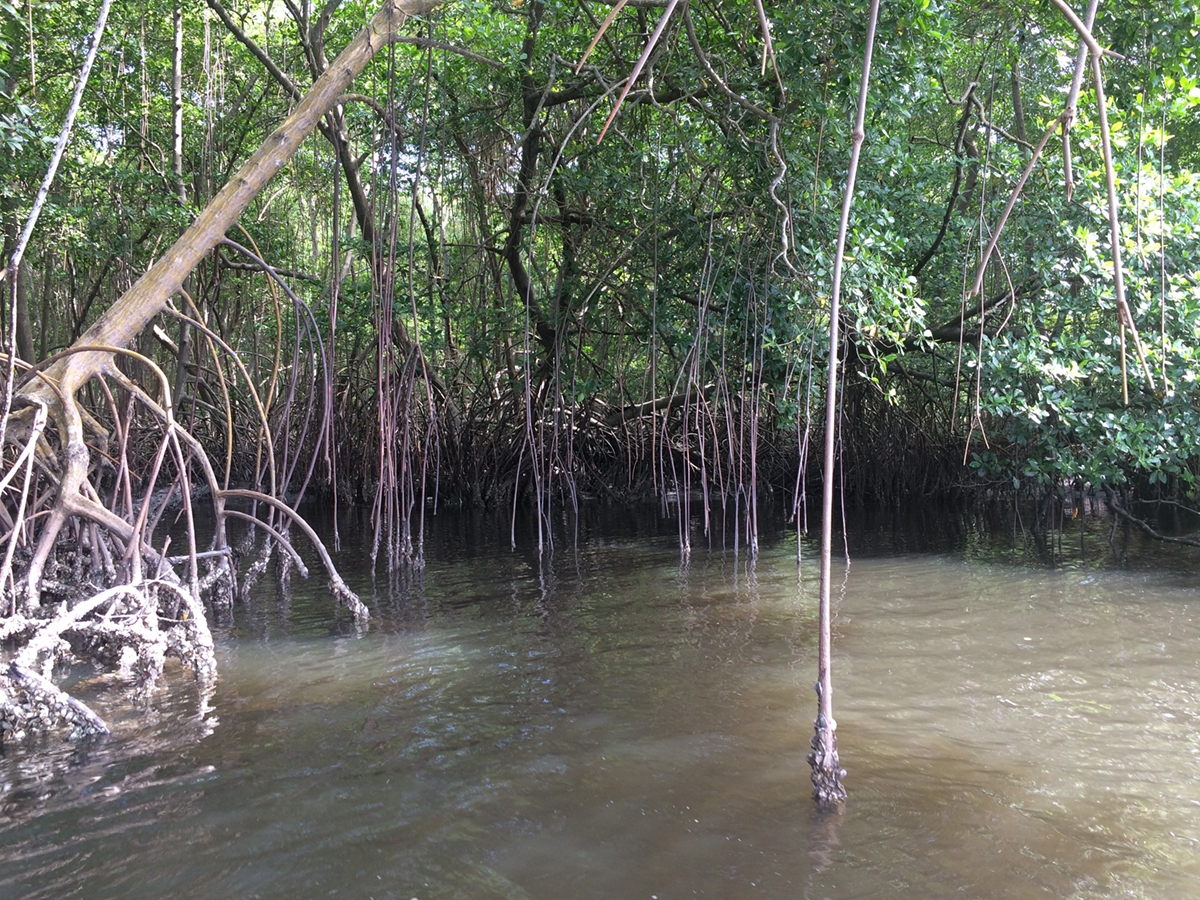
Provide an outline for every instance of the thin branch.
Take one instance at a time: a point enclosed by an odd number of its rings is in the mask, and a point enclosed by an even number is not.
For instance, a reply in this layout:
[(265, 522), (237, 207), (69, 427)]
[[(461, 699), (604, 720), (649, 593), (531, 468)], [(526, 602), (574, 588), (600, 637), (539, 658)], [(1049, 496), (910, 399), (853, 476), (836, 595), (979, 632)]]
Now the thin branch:
[(501, 71), (507, 69), (507, 64), (490, 58), (462, 47), (446, 42), (418, 36), (401, 36), (395, 40), (395, 43), (412, 45), (424, 49), (437, 49), (452, 53)]
[(597, 139), (598, 145), (618, 113), (630, 89), (636, 81), (653, 52), (675, 9), (680, 0), (669, 0), (663, 15), (655, 29), (648, 39), (642, 54), (636, 62), (617, 102), (605, 123)]
[(915, 278), (935, 255), (946, 235), (959, 196), (963, 170), (962, 154), (966, 132), (970, 120), (971, 102), (978, 83), (972, 82), (968, 88), (963, 103), (963, 108), (954, 149), (956, 161), (955, 172), (950, 194), (938, 233), (926, 252), (912, 268), (910, 274)]
[(759, 19), (760, 27), (764, 42), (764, 47), (761, 74), (765, 74), (766, 61), (770, 60), (780, 92), (780, 106), (786, 105), (786, 90), (778, 68), (776, 56), (771, 35), (771, 25), (764, 8), (762, 0), (754, 0)]
[(1060, 126), (1061, 116), (1045, 132), (1034, 149), (1030, 159), (1020, 177), (1010, 193), (1008, 201), (995, 227), (991, 238), (983, 254), (976, 272), (976, 277), (967, 295), (968, 299), (980, 293), (990, 260), (1002, 234), (1008, 219), (1020, 196), (1049, 139)]
[(12, 408), (17, 340), (17, 285), (20, 265), (65, 151), (99, 47), (111, 5), (111, 0), (103, 0), (90, 45), (50, 162), (25, 225), (9, 263), (0, 274), (0, 284), (7, 277), (10, 283), (10, 310), (9, 321), (12, 325), (8, 348), (8, 364), (6, 369), (3, 413), (0, 417), (0, 446), (4, 445), (8, 417)]
[(743, 96), (733, 91), (716, 72), (713, 68), (709, 59), (698, 39), (691, 19), (689, 9), (685, 7), (682, 15), (686, 33), (693, 51), (706, 73), (713, 81), (719, 91), (728, 99), (750, 112), (768, 121), (775, 121), (777, 117), (756, 105)]
[[(1087, 52), (1087, 43), (1081, 38), (1077, 53), (1073, 78), (1068, 95), (1062, 132), (1063, 138), (1064, 177), (1067, 201), (1070, 201), (1074, 190), (1073, 171), (1070, 144), (1070, 131), (1076, 119), (1078, 94), (1081, 88), (1084, 71), (1083, 66)], [(1100, 0), (1090, 0), (1085, 17), (1085, 29), (1090, 32)]]
[(619, 13), (630, 0), (617, 0), (617, 1), (598, 29), (592, 40), (586, 49), (575, 69), (575, 74), (578, 75), (598, 42), (601, 40), (611, 24)]
[(1115, 492), (1108, 490), (1108, 504), (1119, 517), (1132, 524), (1152, 538), (1167, 543), (1171, 543), (1195, 547), (1200, 547), (1200, 540), (1164, 535), (1157, 531), (1145, 521), (1126, 510), (1117, 502)]
[(15, 278), (17, 269), (26, 249), (65, 151), (99, 47), (111, 5), (111, 0), (103, 0), (86, 57), (48, 168), (25, 226), (21, 234), (16, 248), (7, 268), (8, 278)]

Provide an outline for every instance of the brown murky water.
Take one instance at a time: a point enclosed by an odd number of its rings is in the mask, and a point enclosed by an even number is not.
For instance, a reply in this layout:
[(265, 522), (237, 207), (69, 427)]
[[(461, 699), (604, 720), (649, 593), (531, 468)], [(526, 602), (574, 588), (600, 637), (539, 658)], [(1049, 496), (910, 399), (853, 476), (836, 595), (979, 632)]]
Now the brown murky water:
[(850, 798), (840, 816), (814, 812), (805, 759), (813, 714), (815, 568), (807, 562), (798, 580), (793, 543), (773, 542), (752, 569), (729, 553), (695, 551), (681, 563), (670, 524), (592, 530), (546, 565), (507, 549), (506, 525), (443, 523), (423, 576), (372, 587), (351, 552), (342, 557), (377, 613), (365, 634), (335, 616), (320, 587), (301, 584), (285, 604), (268, 592), (221, 633), (219, 686), (205, 708), (182, 678), (165, 687), (147, 712), (118, 701), (100, 681), (84, 689), (118, 728), (102, 745), (38, 754), (9, 749), (0, 762), (0, 897), (408, 898), (833, 898), (1176, 898), (1200, 895), (1200, 587), (1185, 558), (1136, 570), (1113, 568), (1102, 551), (1058, 569), (981, 560), (977, 551), (891, 555), (857, 554), (837, 606), (834, 708)]

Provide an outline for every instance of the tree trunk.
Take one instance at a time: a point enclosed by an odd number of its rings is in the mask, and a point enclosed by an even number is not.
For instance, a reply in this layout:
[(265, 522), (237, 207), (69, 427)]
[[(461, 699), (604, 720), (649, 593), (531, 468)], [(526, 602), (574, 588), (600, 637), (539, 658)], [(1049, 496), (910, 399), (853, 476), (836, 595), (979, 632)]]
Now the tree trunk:
[[(386, 0), (378, 12), (323, 75), (285, 121), (261, 145), (164, 256), (81, 336), (75, 346), (90, 348), (65, 356), (46, 371), (49, 380), (57, 383), (64, 396), (72, 397), (89, 378), (113, 370), (114, 353), (96, 347), (125, 348), (160, 313), (205, 254), (215, 247), (271, 178), (287, 163), (327, 111), (331, 109), (374, 55), (398, 36), (398, 28), (408, 15), (423, 13), (439, 5), (440, 0)], [(26, 393), (27, 398), (52, 403), (55, 391), (39, 379)]]
[(39, 333), (38, 360), (46, 357), (54, 348), (57, 337), (57, 318), (53, 312), (53, 269), (55, 253), (47, 253), (42, 255), (42, 293), (39, 311), (40, 317)]
[(15, 320), (17, 351), (19, 356), (24, 360), (30, 363), (36, 362), (36, 358), (33, 338), (32, 323), (30, 317), (28, 294), (29, 290), (30, 272), (27, 264), (23, 259), (18, 267), (15, 286), (16, 290)]

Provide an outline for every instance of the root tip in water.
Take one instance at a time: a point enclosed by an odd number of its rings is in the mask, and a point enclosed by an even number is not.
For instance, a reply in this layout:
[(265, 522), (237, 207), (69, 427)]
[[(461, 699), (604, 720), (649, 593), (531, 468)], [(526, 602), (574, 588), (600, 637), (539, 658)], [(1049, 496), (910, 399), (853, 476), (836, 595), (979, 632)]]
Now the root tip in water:
[(330, 588), (338, 602), (347, 607), (358, 622), (366, 622), (371, 617), (368, 609), (354, 592), (343, 582), (336, 578), (331, 581)]
[(62, 724), (71, 725), (71, 738), (76, 739), (109, 734), (109, 729), (104, 721), (83, 703), (71, 697), (37, 673), (13, 662), (0, 678), (0, 738), (20, 740), (31, 735), (48, 733)]
[(847, 796), (842, 781), (846, 776), (846, 771), (840, 767), (837, 751), (837, 738), (832, 728), (821, 728), (822, 722), (818, 719), (814, 736), (811, 740), (812, 751), (806, 758), (812, 768), (811, 779), (814, 799), (820, 807), (840, 808)]

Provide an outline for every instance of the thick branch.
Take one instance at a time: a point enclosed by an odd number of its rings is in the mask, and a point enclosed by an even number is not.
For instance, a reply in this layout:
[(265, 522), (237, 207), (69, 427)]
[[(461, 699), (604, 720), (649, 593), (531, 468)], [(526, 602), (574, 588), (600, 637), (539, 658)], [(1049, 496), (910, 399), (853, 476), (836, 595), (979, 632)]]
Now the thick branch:
[(1124, 509), (1117, 500), (1115, 492), (1110, 489), (1106, 489), (1108, 496), (1108, 504), (1119, 517), (1138, 528), (1150, 537), (1158, 541), (1196, 547), (1200, 547), (1200, 540), (1164, 535), (1155, 530), (1149, 523)]
[(970, 119), (973, 95), (977, 85), (973, 82), (968, 89), (963, 102), (963, 110), (960, 118), (954, 150), (956, 159), (955, 172), (948, 201), (938, 233), (926, 252), (913, 267), (910, 274), (916, 277), (935, 255), (946, 235), (959, 196), (963, 172), (963, 152), (966, 132)]
[[(169, 251), (81, 337), (81, 341), (94, 345), (127, 346), (181, 288), (185, 278), (219, 241), (277, 171), (287, 163), (324, 114), (336, 104), (348, 86), (373, 56), (397, 36), (397, 29), (409, 14), (425, 11), (436, 5), (435, 0), (387, 0), (370, 22), (348, 46), (293, 111), (231, 179)], [(72, 396), (86, 380), (113, 367), (112, 353), (90, 351), (65, 358), (49, 370), (46, 375), (59, 382), (65, 395)]]

